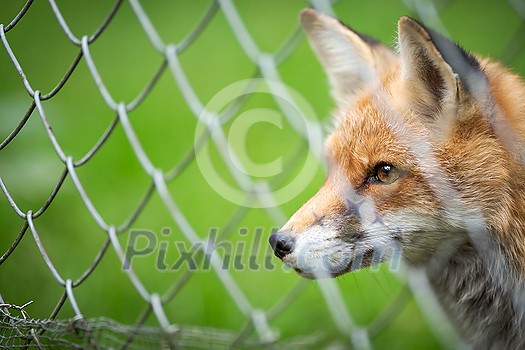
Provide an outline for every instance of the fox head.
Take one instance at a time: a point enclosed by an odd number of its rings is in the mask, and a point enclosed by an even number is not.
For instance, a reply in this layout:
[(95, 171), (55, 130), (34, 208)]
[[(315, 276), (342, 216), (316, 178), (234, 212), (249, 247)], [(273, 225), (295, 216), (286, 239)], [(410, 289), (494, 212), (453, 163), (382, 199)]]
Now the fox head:
[[(517, 211), (525, 212), (524, 208), (516, 208), (516, 186), (524, 180), (519, 152), (525, 132), (519, 121), (519, 111), (525, 111), (523, 86), (519, 79), (496, 63), (473, 56), (445, 37), (408, 17), (402, 17), (398, 23), (398, 49), (395, 53), (375, 40), (353, 30), (333, 18), (307, 8), (301, 14), (301, 22), (312, 46), (328, 75), (338, 107), (335, 112), (336, 127), (326, 141), (325, 148), (328, 171), (326, 181), (318, 193), (293, 215), (280, 231), (270, 236), (270, 243), (276, 255), (306, 278), (337, 276), (352, 270), (402, 256), (412, 265), (427, 264), (435, 254), (448, 254), (450, 250), (469, 243), (469, 228), (507, 232)], [(525, 257), (524, 243), (513, 244), (506, 253), (510, 257)], [(516, 239), (502, 233), (495, 240), (503, 246)]]

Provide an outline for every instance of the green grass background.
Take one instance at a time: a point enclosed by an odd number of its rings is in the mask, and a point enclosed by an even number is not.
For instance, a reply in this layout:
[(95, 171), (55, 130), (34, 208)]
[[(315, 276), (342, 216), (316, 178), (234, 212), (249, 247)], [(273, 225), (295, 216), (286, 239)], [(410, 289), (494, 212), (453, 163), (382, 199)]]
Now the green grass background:
[[(106, 86), (116, 101), (131, 101), (149, 81), (163, 60), (153, 48), (129, 5), (125, 2), (109, 27), (89, 49)], [(126, 219), (136, 206), (151, 182), (140, 166), (121, 128), (117, 126), (116, 130), (98, 154), (77, 172), (88, 194), (106, 222), (118, 225)], [(167, 171), (177, 164), (193, 144), (196, 122), (170, 72), (166, 71), (146, 100), (129, 116), (144, 148), (156, 167)], [(62, 277), (76, 279), (88, 266), (107, 237), (90, 216), (71, 181), (67, 179), (57, 198), (43, 216), (34, 221), (48, 253)], [(64, 88), (52, 99), (42, 104), (64, 152), (78, 160), (93, 146), (115, 115), (104, 102), (83, 60)], [(63, 169), (35, 111), (19, 136), (0, 153), (0, 174), (20, 208), (25, 211), (38, 209), (48, 196)], [(78, 51), (66, 38), (46, 1), (35, 1), (29, 12), (6, 36), (33, 88), (46, 94), (60, 79)], [(253, 76), (255, 68), (242, 49), (220, 10), (202, 34), (179, 58), (200, 100), (205, 103), (226, 85)], [(521, 22), (506, 1), (457, 1), (442, 7), (441, 17), (450, 35), (467, 49), (499, 59)], [(20, 305), (32, 300), (33, 304), (25, 310), (34, 318), (47, 318), (63, 291), (47, 269), (29, 231), (14, 253), (0, 268), (0, 293), (7, 302)], [(164, 309), (171, 323), (240, 330), (247, 320), (238, 310), (214, 272), (198, 272)], [(99, 267), (74, 293), (85, 317), (105, 316), (132, 325), (146, 305), (121, 269), (116, 253), (110, 248)], [(239, 208), (224, 199), (210, 187), (193, 161), (182, 175), (168, 184), (169, 190), (200, 237), (205, 238), (212, 227), (222, 228)], [(248, 29), (261, 50), (273, 54), (298, 25), (298, 12), (309, 4), (300, 0), (236, 1), (236, 5)], [(337, 279), (349, 311), (360, 325), (368, 325), (394, 298), (403, 285), (383, 267), (377, 272), (366, 269)], [(283, 338), (320, 333), (323, 345), (345, 340), (337, 330), (316, 282), (309, 282), (307, 289), (285, 312), (270, 324)], [(333, 106), (324, 73), (305, 40), (278, 68), (284, 82), (298, 90), (313, 107), (321, 120), (327, 119)], [(334, 7), (340, 19), (357, 29), (391, 45), (394, 41), (397, 18), (410, 13), (401, 1), (383, 0), (367, 1), (341, 0)], [(142, 1), (142, 5), (165, 42), (179, 42), (195, 25), (211, 2), (210, 1)], [(382, 333), (373, 339), (374, 346), (383, 349), (439, 348), (439, 343), (414, 303), (410, 303)], [(300, 277), (285, 271), (274, 257), (275, 270), (232, 271), (232, 275), (255, 308), (266, 310), (283, 297)], [(294, 149), (305, 145), (288, 124), (282, 130), (270, 125), (258, 124), (248, 133), (247, 152), (254, 161), (266, 162), (282, 156), (286, 165), (295, 161)], [(31, 101), (3, 48), (0, 52), (0, 135), (2, 139), (17, 125)], [(132, 228), (150, 230), (169, 246), (166, 262), (173, 263), (179, 257), (173, 241), (186, 241), (155, 193)], [(68, 24), (77, 36), (94, 31), (112, 6), (112, 1), (57, 1)], [(156, 271), (157, 250), (153, 254), (135, 260), (133, 266), (149, 292), (162, 294), (180, 278), (181, 271)], [(274, 225), (264, 210), (251, 209), (229, 236), (233, 243), (243, 242), (250, 248), (256, 228), (263, 228), (263, 241), (259, 250), (259, 263), (266, 250), (266, 241)], [(15, 215), (4, 196), (0, 194), (0, 254), (8, 248), (24, 223)], [(324, 179), (320, 169), (314, 180), (301, 194), (280, 207), (289, 216), (315, 192)], [(5, 1), (0, 4), (0, 23), (8, 23), (22, 6), (22, 1)], [(256, 108), (278, 108), (268, 96), (251, 97), (241, 112)], [(524, 53), (509, 63), (518, 72), (525, 72)], [(67, 301), (57, 317), (66, 318), (74, 315)], [(216, 168), (226, 173), (215, 151)], [(297, 170), (290, 166), (284, 169), (292, 177)], [(119, 237), (124, 246), (129, 236), (127, 232)], [(171, 235), (161, 236), (162, 228), (170, 228)], [(239, 228), (248, 228), (249, 235), (241, 235)], [(150, 325), (157, 325), (153, 316), (146, 321)]]

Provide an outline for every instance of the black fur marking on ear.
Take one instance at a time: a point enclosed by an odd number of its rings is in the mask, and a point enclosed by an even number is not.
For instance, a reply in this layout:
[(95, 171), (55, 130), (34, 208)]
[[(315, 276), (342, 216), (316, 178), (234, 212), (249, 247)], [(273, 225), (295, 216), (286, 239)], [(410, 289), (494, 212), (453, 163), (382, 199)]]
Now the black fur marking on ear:
[(350, 27), (339, 19), (336, 20), (343, 26), (349, 30), (353, 32), (359, 36), (362, 40), (371, 46), (381, 45), (381, 42), (374, 38), (359, 32)]
[[(420, 73), (426, 78), (423, 81), (427, 88), (432, 94), (432, 95), (437, 97), (437, 101), (440, 101), (444, 96), (444, 91), (442, 87), (444, 86), (445, 82), (443, 77), (436, 68), (428, 56), (420, 49), (417, 56), (418, 66), (422, 68)], [(431, 114), (435, 112), (434, 110)]]
[(459, 77), (463, 86), (465, 87), (467, 91), (471, 92), (475, 86), (475, 84), (479, 84), (479, 77), (485, 78), (485, 75), (477, 59), (471, 54), (466, 51), (459, 45), (443, 35), (425, 26), (418, 21), (414, 20), (426, 30), (435, 46), (445, 61)]

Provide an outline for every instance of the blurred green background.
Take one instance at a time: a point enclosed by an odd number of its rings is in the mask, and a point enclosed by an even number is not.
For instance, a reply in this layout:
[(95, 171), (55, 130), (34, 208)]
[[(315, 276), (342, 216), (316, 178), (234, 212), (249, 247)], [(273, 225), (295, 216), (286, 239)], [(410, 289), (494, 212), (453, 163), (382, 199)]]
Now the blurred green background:
[[(89, 48), (106, 87), (115, 100), (131, 102), (151, 79), (163, 61), (163, 56), (156, 52), (128, 3), (124, 2), (108, 28)], [(120, 125), (93, 159), (76, 171), (87, 193), (106, 223), (120, 225), (133, 211), (151, 184), (151, 180), (141, 167)], [(170, 71), (166, 70), (149, 95), (129, 117), (147, 154), (157, 168), (168, 171), (178, 164), (193, 145), (197, 120), (190, 110)], [(89, 265), (107, 237), (91, 217), (69, 177), (46, 213), (34, 221), (48, 254), (63, 278), (77, 279)], [(436, 7), (449, 35), (469, 50), (496, 58), (503, 58), (516, 72), (525, 73), (525, 54), (513, 55), (512, 39), (523, 21), (506, 1), (435, 1)], [(55, 97), (42, 103), (48, 119), (65, 153), (78, 160), (91, 148), (116, 115), (104, 102), (83, 59), (66, 85)], [(35, 111), (24, 129), (0, 154), (0, 175), (22, 211), (37, 210), (48, 197), (64, 168), (56, 154)], [(58, 83), (79, 50), (68, 41), (46, 1), (36, 1), (20, 23), (5, 36), (34, 89), (46, 93)], [(228, 84), (255, 76), (256, 69), (239, 44), (220, 9), (202, 33), (189, 48), (180, 55), (180, 61), (197, 95), (204, 104)], [(15, 252), (0, 267), (0, 293), (6, 302), (19, 305), (34, 301), (26, 310), (33, 318), (47, 318), (64, 291), (52, 276), (28, 231)], [(238, 310), (213, 270), (194, 273), (188, 283), (164, 308), (170, 323), (212, 327), (239, 331), (248, 320)], [(80, 309), (86, 317), (107, 317), (126, 324), (134, 324), (146, 305), (123, 271), (114, 250), (110, 247), (97, 270), (74, 292)], [(240, 209), (211, 188), (193, 160), (182, 174), (168, 184), (170, 193), (199, 236), (204, 239), (213, 228), (223, 228)], [(247, 28), (262, 52), (274, 53), (298, 26), (298, 12), (309, 4), (300, 0), (234, 1)], [(383, 267), (379, 271), (363, 270), (337, 279), (349, 312), (359, 325), (366, 326), (385, 309), (404, 286)], [(322, 336), (319, 346), (346, 340), (337, 330), (316, 282), (309, 282), (306, 291), (269, 325), (283, 338), (314, 334)], [(311, 104), (322, 123), (326, 122), (333, 107), (324, 73), (304, 38), (278, 69), (284, 82), (298, 91)], [(307, 155), (307, 145), (288, 123), (281, 129), (270, 124), (258, 123), (250, 130), (245, 148), (255, 162), (267, 162), (282, 156), (286, 182), (292, 178)], [(333, 5), (339, 19), (391, 46), (394, 42), (397, 19), (403, 15), (415, 15), (402, 1), (382, 0), (367, 1), (341, 0)], [(179, 43), (194, 27), (212, 2), (199, 1), (142, 1), (143, 7), (165, 43)], [(230, 271), (235, 280), (255, 308), (266, 310), (279, 301), (301, 278), (284, 270), (276, 258), (272, 258), (275, 269)], [(379, 349), (406, 349), (439, 348), (439, 344), (414, 302), (410, 302), (372, 343)], [(0, 138), (5, 138), (22, 118), (31, 100), (5, 51), (0, 49)], [(164, 261), (171, 265), (180, 257), (174, 242), (179, 240), (189, 246), (156, 192), (130, 229), (152, 231), (168, 248)], [(242, 260), (247, 263), (257, 228), (262, 230), (262, 242), (258, 247), (257, 261), (262, 264), (267, 253), (267, 239), (276, 225), (263, 209), (248, 209), (231, 231), (229, 238), (234, 245), (245, 244)], [(112, 1), (63, 1), (56, 2), (74, 35), (90, 34), (99, 26), (113, 5)], [(159, 243), (152, 254), (134, 259), (133, 268), (150, 293), (164, 294), (183, 274), (183, 270), (157, 271), (156, 262), (161, 248)], [(6, 251), (25, 222), (15, 214), (4, 196), (0, 194), (0, 253)], [(301, 194), (279, 207), (288, 217), (319, 188), (325, 175), (320, 167), (315, 178)], [(279, 109), (268, 95), (252, 96), (236, 115), (257, 108)], [(23, 5), (24, 1), (3, 1), (0, 5), (0, 23), (8, 23)], [(211, 147), (217, 169), (233, 184), (216, 151)], [(71, 318), (74, 314), (67, 301), (57, 318)], [(125, 246), (129, 237), (129, 230), (120, 236), (120, 243)], [(146, 324), (157, 325), (155, 317), (150, 315)], [(169, 235), (161, 235), (162, 228), (169, 230)]]

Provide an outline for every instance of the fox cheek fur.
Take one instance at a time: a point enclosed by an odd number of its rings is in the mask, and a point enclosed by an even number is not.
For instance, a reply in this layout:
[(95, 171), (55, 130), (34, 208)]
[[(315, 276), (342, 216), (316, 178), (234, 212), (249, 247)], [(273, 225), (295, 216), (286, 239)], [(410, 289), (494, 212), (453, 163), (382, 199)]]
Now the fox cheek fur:
[(307, 8), (300, 16), (311, 44), (327, 73), (337, 105), (335, 129), (326, 142), (329, 173), (326, 182), (316, 195), (294, 214), (281, 230), (269, 238), (277, 256), (307, 278), (333, 277), (363, 267), (402, 256), (410, 266), (423, 267), (442, 305), (465, 339), (476, 348), (525, 348), (525, 188), (525, 171), (522, 154), (525, 149), (525, 86), (520, 78), (494, 62), (471, 55), (450, 40), (408, 17), (401, 18), (398, 23), (398, 52), (394, 53), (377, 41), (349, 28), (335, 19)]

